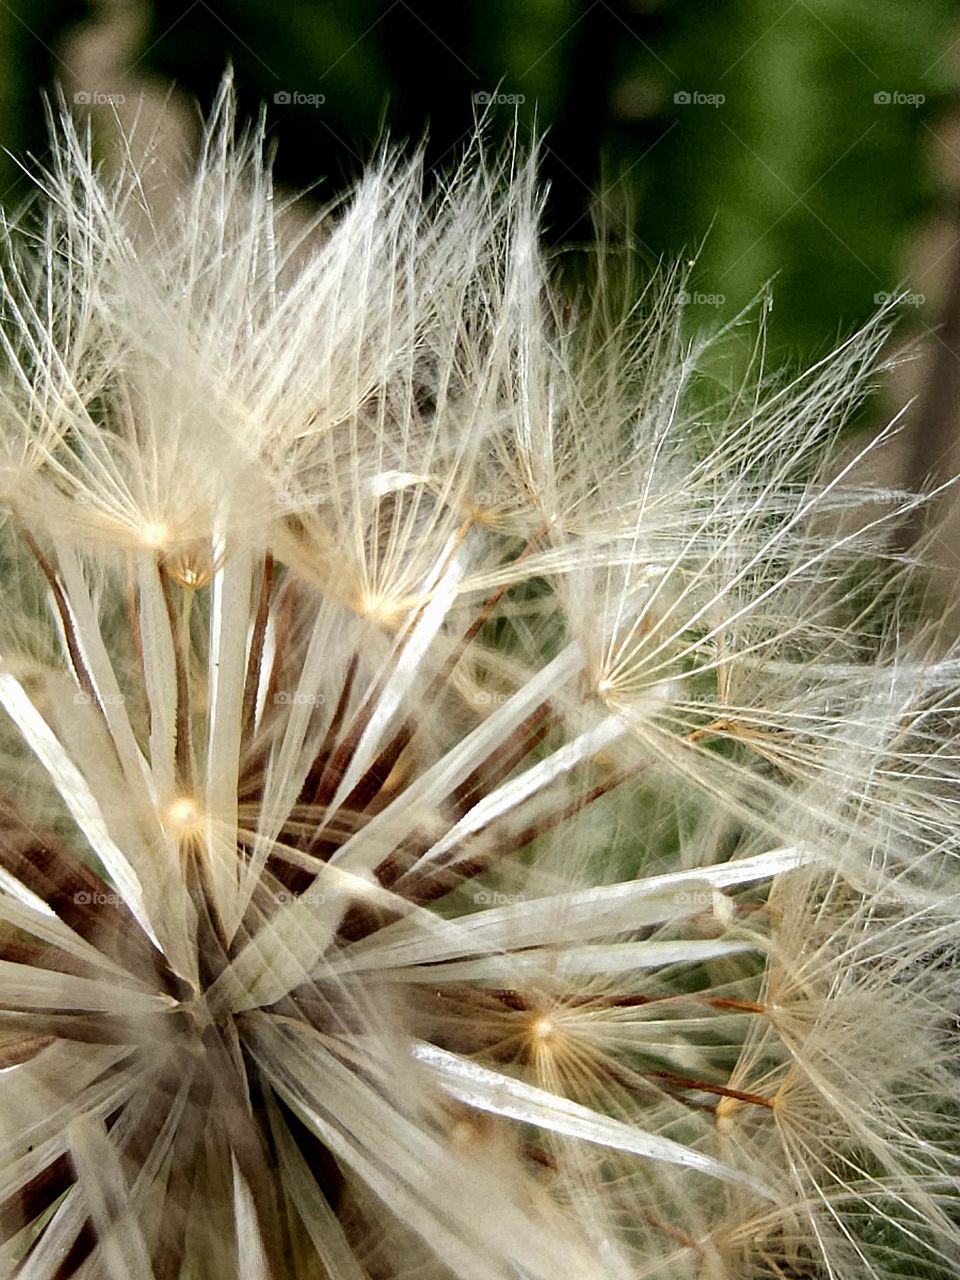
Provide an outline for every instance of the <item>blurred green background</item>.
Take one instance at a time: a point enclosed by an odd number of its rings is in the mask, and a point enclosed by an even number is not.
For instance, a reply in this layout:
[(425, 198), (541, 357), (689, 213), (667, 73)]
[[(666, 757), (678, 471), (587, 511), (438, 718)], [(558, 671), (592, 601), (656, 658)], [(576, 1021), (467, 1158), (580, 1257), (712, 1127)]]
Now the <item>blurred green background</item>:
[[(952, 0), (545, 0), (245, 0), (81, 4), (20, 0), (0, 6), (0, 139), (16, 157), (46, 149), (40, 95), (60, 78), (71, 99), (169, 82), (207, 104), (228, 59), (234, 65), (243, 108), (253, 113), (265, 101), (281, 180), (328, 194), (357, 172), (383, 135), (416, 141), (429, 134), (429, 158), (441, 163), (455, 154), (478, 112), (488, 110), (492, 131), (506, 136), (517, 112), (522, 136), (544, 129), (548, 235), (555, 244), (586, 240), (594, 215), (637, 242), (648, 259), (698, 257), (686, 307), (691, 327), (731, 317), (772, 279), (771, 351), (805, 359), (874, 310), (877, 298), (902, 285), (926, 300), (925, 281), (905, 278), (905, 247), (931, 217), (952, 217), (953, 194), (942, 160), (960, 146), (950, 132), (957, 76), (960, 6)], [(77, 53), (91, 33), (121, 31), (110, 84), (100, 84)], [(3, 159), (0, 190), (9, 205), (26, 190), (11, 158)]]

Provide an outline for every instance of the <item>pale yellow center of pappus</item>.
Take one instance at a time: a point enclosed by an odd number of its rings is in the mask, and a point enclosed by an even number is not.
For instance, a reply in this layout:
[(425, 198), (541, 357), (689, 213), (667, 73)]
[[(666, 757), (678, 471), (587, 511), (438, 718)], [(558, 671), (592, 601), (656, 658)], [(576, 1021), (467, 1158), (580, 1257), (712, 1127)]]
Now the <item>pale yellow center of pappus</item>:
[(226, 544), (215, 547), (206, 539), (197, 539), (192, 544), (174, 552), (169, 552), (162, 557), (162, 567), (166, 576), (181, 587), (191, 590), (207, 587), (225, 559), (227, 552)]
[(592, 683), (592, 690), (588, 687), (588, 692), (595, 696), (603, 707), (609, 710), (615, 711), (622, 705), (620, 688), (616, 678), (598, 672)]
[(407, 613), (407, 607), (401, 602), (391, 598), (386, 595), (365, 590), (360, 592), (355, 605), (356, 612), (360, 615), (379, 625), (390, 627), (394, 626)]
[(555, 1038), (558, 1030), (556, 1022), (550, 1017), (546, 1015), (538, 1015), (530, 1026), (530, 1035), (537, 1044), (544, 1044)]
[(493, 528), (501, 520), (504, 513), (502, 509), (493, 504), (487, 505), (469, 501), (464, 503), (462, 509), (465, 520), (470, 524)]
[(144, 545), (152, 549), (159, 550), (166, 544), (170, 534), (169, 526), (162, 522), (156, 521), (149, 521), (140, 528), (140, 538)]
[(742, 1105), (738, 1099), (722, 1097), (717, 1104), (715, 1112), (715, 1124), (719, 1132), (726, 1134), (732, 1132), (735, 1126), (735, 1112)]
[(201, 809), (193, 797), (184, 795), (176, 798), (168, 804), (164, 816), (167, 824), (180, 834), (188, 833), (197, 830), (201, 820)]
[(183, 566), (179, 573), (179, 577), (185, 587), (194, 587), (200, 585), (202, 577), (201, 571), (196, 567), (188, 564)]

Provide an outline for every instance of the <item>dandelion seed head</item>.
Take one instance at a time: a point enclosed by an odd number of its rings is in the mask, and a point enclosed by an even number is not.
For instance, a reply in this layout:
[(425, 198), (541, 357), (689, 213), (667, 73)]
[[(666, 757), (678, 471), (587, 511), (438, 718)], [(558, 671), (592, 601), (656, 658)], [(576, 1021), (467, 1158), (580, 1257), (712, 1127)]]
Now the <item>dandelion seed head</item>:
[(388, 147), (334, 209), (311, 215), (272, 189), (262, 127), (238, 127), (228, 82), (205, 129), (196, 172), (166, 210), (146, 219), (133, 147), (108, 174), (67, 122), (57, 127), (42, 229), (10, 227), (0, 283), (11, 330), (1, 393), (11, 483), (3, 496), (0, 650), (0, 1268), (47, 1280), (70, 1274), (246, 1279), (697, 1280), (772, 1275), (894, 1280), (902, 1258), (951, 1259), (960, 1247), (951, 1189), (956, 1184), (957, 704), (959, 666), (914, 607), (920, 552), (904, 557), (895, 537), (920, 500), (863, 486), (831, 450), (867, 388), (884, 336), (873, 324), (806, 373), (774, 380), (761, 368), (706, 419), (698, 381), (713, 348), (683, 337), (670, 275), (620, 304), (624, 261), (598, 246), (594, 280), (574, 307), (541, 252), (536, 155), (496, 157), (478, 136), (459, 168), (441, 183)]

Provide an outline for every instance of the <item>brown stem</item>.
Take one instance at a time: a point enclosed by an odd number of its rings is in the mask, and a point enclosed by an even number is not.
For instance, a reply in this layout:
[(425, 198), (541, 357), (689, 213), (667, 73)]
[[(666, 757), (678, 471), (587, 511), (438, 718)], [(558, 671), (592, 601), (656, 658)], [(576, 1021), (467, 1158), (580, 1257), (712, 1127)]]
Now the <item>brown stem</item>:
[(645, 1078), (661, 1080), (675, 1087), (685, 1090), (694, 1090), (761, 1106), (773, 1109), (775, 1104), (771, 1098), (688, 1077), (666, 1072), (659, 1071), (642, 1073)]
[(186, 652), (190, 643), (189, 633), (185, 633), (173, 594), (173, 584), (158, 561), (157, 568), (174, 650), (176, 691), (175, 736), (175, 760), (179, 787), (186, 794), (192, 793), (194, 773), (190, 720), (190, 699), (186, 658)]
[(21, 534), (34, 556), (50, 588), (62, 625), (72, 667), (79, 686), (86, 698), (102, 712), (93, 681), (85, 662), (81, 651), (67, 600), (55, 570), (27, 528), (20, 526)]

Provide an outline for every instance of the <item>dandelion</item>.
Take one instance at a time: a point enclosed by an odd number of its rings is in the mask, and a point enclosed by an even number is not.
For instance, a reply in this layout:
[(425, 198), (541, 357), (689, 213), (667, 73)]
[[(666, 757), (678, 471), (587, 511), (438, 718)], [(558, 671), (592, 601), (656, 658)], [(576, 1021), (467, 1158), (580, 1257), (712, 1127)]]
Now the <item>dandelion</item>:
[(884, 333), (874, 324), (802, 376), (740, 388), (707, 412), (706, 341), (688, 342), (661, 285), (618, 307), (614, 262), (600, 260), (594, 290), (572, 301), (551, 278), (538, 246), (536, 161), (472, 146), (458, 171), (431, 190), (421, 165), (386, 151), (349, 195), (309, 220), (273, 193), (260, 129), (238, 130), (226, 84), (207, 127), (196, 175), (162, 216), (152, 212), (132, 158), (111, 175), (95, 169), (88, 140), (60, 123), (39, 209), (4, 232), (0, 840), (0, 1252), (3, 1274), (20, 1277), (550, 1280), (796, 1278), (949, 1274), (960, 1247), (956, 1200), (956, 658), (937, 649), (915, 606), (918, 567), (894, 536), (920, 499), (860, 485), (832, 447), (867, 389)]

